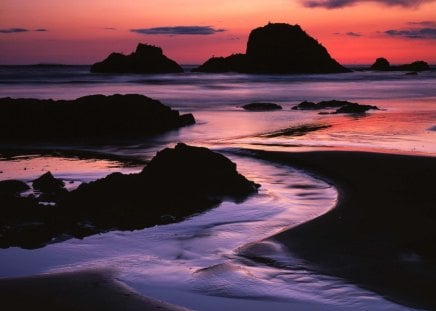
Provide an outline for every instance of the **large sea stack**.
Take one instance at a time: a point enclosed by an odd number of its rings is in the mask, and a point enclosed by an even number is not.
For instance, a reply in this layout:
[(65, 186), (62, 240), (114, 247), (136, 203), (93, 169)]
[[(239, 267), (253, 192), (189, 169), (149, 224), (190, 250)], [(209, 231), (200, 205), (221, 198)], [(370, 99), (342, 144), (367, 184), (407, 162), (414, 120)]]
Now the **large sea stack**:
[(331, 57), (327, 50), (316, 40), (310, 36), (298, 25), (291, 25), (283, 23), (270, 23), (265, 26), (254, 29), (250, 34), (247, 45), (246, 54), (236, 54), (226, 57), (213, 57), (194, 70), (200, 72), (231, 72), (254, 73), (276, 73), (280, 74), (295, 73), (329, 73), (348, 72), (351, 71), (341, 65)]
[(155, 46), (139, 43), (135, 51), (129, 55), (125, 55), (120, 53), (112, 53), (104, 60), (91, 66), (91, 72), (100, 73), (178, 73), (183, 72), (183, 68), (174, 61), (164, 55), (161, 48)]

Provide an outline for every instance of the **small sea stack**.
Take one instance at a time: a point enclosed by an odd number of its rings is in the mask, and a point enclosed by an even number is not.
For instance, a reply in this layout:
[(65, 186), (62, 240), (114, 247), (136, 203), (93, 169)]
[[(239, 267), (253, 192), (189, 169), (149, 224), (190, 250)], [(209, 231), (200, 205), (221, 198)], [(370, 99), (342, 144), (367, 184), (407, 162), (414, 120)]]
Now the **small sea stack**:
[(249, 111), (267, 111), (282, 110), (282, 106), (279, 105), (274, 103), (260, 102), (257, 102), (248, 104), (242, 106), (243, 109)]
[(370, 69), (376, 71), (407, 71), (412, 72), (416, 74), (416, 72), (430, 70), (430, 67), (427, 62), (423, 61), (422, 60), (413, 62), (409, 64), (395, 65), (391, 65), (389, 61), (385, 58), (381, 57), (377, 58), (375, 62), (371, 65)]
[[(332, 114), (339, 114), (343, 113), (354, 114), (364, 113), (370, 110), (379, 110), (378, 106), (368, 105), (364, 105), (352, 102), (341, 100), (327, 100), (316, 103), (307, 101), (304, 101), (297, 105), (291, 108), (294, 110), (316, 110), (333, 109), (337, 109)], [(327, 113), (321, 113), (324, 114), (329, 114)]]
[(91, 66), (91, 72), (98, 73), (179, 73), (183, 72), (182, 67), (173, 60), (164, 55), (162, 49), (153, 45), (143, 44), (139, 43), (135, 51), (129, 55), (125, 55), (120, 53), (111, 53), (106, 59)]
[(344, 67), (331, 57), (326, 48), (320, 44), (317, 40), (310, 36), (298, 25), (291, 25), (284, 23), (270, 23), (264, 26), (254, 29), (250, 33), (245, 54), (236, 54), (226, 57), (213, 57), (194, 70), (200, 72), (228, 72), (286, 74), (299, 73), (332, 73), (349, 72), (350, 70)]

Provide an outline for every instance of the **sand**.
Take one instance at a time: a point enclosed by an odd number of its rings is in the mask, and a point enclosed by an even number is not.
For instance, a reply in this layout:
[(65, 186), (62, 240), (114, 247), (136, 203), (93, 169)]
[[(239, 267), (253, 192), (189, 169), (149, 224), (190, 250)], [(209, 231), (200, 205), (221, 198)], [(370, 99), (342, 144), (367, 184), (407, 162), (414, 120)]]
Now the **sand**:
[[(257, 157), (303, 169), (335, 185), (339, 191), (339, 201), (336, 207), (326, 214), (305, 224), (285, 231), (271, 238), (287, 247), (290, 252), (305, 259), (314, 271), (341, 277), (364, 288), (377, 292), (389, 299), (409, 306), (432, 309), (436, 309), (435, 285), (436, 281), (436, 193), (434, 183), (436, 176), (436, 157), (427, 157), (357, 152), (314, 152), (292, 153), (253, 151)], [(115, 279), (112, 273), (105, 271), (85, 271), (32, 277), (0, 280), (0, 299), (3, 310), (26, 310), (37, 308), (43, 310), (179, 310), (183, 309), (139, 295)]]
[(47, 274), (38, 276), (4, 279), (0, 279), (0, 300), (2, 310), (55, 310), (60, 311), (93, 310), (118, 311), (122, 310), (129, 311), (143, 310), (156, 311), (186, 311), (187, 309), (168, 304), (160, 301), (142, 296), (131, 289), (122, 283), (116, 280), (115, 275), (109, 271), (93, 270), (72, 272), (53, 274)]
[(342, 277), (351, 282), (378, 293), (393, 301), (413, 307), (436, 309), (436, 189), (435, 185), (436, 171), (436, 157), (411, 156), (360, 152), (307, 152), (299, 153), (265, 152), (254, 152), (262, 158), (272, 161), (276, 161), (308, 171), (334, 185), (339, 189), (339, 201), (336, 207), (326, 214), (306, 223), (276, 235), (272, 239), (285, 245), (289, 251), (309, 262), (313, 270), (325, 274)]

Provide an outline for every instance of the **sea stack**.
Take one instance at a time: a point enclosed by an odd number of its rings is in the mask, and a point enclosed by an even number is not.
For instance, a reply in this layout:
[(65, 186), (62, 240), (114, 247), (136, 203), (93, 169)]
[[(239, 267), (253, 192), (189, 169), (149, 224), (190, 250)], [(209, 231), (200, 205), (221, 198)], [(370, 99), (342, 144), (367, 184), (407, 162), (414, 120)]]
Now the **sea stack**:
[(125, 55), (120, 53), (112, 53), (104, 60), (91, 66), (91, 72), (98, 73), (178, 73), (183, 72), (183, 68), (174, 61), (164, 55), (161, 48), (155, 46), (139, 43), (135, 51), (129, 55)]
[(194, 70), (201, 72), (224, 72), (229, 71), (247, 73), (275, 73), (279, 74), (298, 73), (331, 73), (348, 72), (351, 71), (341, 65), (331, 57), (327, 50), (316, 40), (310, 36), (298, 25), (291, 25), (283, 23), (270, 23), (264, 26), (254, 29), (250, 33), (247, 45), (246, 54), (234, 54), (228, 57), (214, 57), (210, 59), (202, 65)]
[(395, 65), (391, 65), (387, 59), (382, 57), (376, 59), (375, 63), (370, 67), (371, 70), (378, 71), (413, 71), (413, 72), (430, 70), (430, 66), (424, 61), (416, 61), (409, 64)]

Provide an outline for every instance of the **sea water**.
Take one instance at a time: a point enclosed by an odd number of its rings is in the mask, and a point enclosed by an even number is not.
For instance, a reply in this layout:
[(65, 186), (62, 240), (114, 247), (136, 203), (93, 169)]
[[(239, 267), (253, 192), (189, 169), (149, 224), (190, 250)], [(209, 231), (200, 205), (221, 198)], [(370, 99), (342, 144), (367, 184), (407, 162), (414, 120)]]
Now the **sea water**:
[[(29, 182), (48, 170), (67, 181), (70, 188), (104, 176), (112, 171), (137, 172), (143, 165), (125, 159), (148, 160), (159, 150), (181, 141), (194, 145), (204, 146), (225, 154), (238, 164), (239, 171), (262, 186), (259, 194), (240, 204), (225, 202), (218, 207), (179, 223), (130, 232), (114, 232), (52, 244), (37, 250), (8, 249), (0, 251), (0, 276), (5, 277), (97, 267), (115, 270), (120, 279), (142, 293), (171, 302), (200, 310), (219, 310), (232, 308), (256, 310), (327, 310), (349, 309), (398, 310), (402, 307), (342, 280), (313, 273), (309, 264), (289, 254), (279, 245), (266, 241), (259, 244), (264, 255), (274, 260), (292, 263), (287, 269), (254, 262), (240, 256), (239, 250), (246, 245), (266, 238), (280, 231), (310, 220), (334, 207), (337, 195), (334, 187), (301, 171), (252, 158), (246, 149), (291, 151), (340, 149), (436, 155), (436, 72), (432, 71), (411, 75), (400, 72), (377, 73), (366, 71), (326, 75), (264, 75), (184, 73), (180, 74), (150, 75), (127, 74), (123, 75), (91, 74), (88, 66), (0, 66), (0, 97), (70, 99), (93, 94), (138, 93), (154, 98), (180, 111), (194, 113), (197, 124), (150, 138), (102, 146), (44, 146), (30, 152), (3, 152), (0, 161), (0, 179), (18, 178)], [(338, 99), (379, 106), (380, 110), (360, 115), (319, 114), (315, 111), (297, 111), (290, 108), (304, 100), (315, 101)], [(281, 111), (259, 112), (244, 111), (240, 106), (252, 102), (275, 102), (283, 107)], [(274, 132), (309, 125), (321, 126), (321, 129), (300, 135), (281, 136), (269, 135)], [(2, 145), (3, 149), (14, 150), (13, 146)]]

